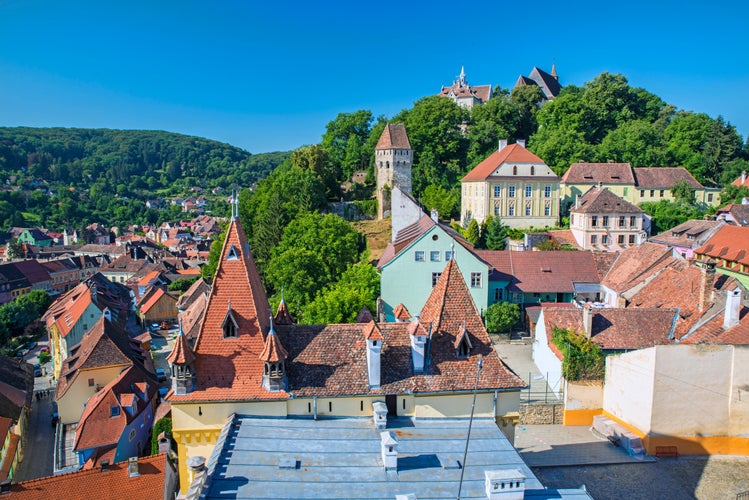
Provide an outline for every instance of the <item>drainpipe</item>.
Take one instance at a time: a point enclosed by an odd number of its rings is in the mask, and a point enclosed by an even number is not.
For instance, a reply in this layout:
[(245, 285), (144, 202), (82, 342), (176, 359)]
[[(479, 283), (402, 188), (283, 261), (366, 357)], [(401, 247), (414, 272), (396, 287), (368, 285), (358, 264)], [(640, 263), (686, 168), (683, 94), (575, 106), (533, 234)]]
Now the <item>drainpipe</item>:
[(313, 396), (313, 419), (316, 420), (317, 420), (317, 396)]
[(493, 418), (497, 419), (496, 418), (497, 414), (497, 406), (498, 394), (498, 390), (495, 389), (494, 393), (493, 404)]

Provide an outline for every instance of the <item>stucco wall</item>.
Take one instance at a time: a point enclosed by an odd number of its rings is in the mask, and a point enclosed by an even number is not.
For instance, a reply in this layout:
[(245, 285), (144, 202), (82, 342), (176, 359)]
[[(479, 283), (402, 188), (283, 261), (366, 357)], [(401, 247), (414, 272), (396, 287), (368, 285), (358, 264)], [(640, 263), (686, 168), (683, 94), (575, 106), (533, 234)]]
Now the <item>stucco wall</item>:
[(560, 394), (563, 389), (562, 378), (562, 362), (552, 351), (549, 347), (543, 311), (542, 311), (537, 322), (535, 332), (532, 352), (533, 360), (541, 373), (547, 380), (548, 385), (556, 394)]
[[(61, 423), (73, 423), (79, 421), (84, 409), (84, 405), (93, 394), (97, 393), (97, 387), (102, 388), (117, 377), (127, 365), (119, 365), (92, 370), (79, 370), (71, 385), (64, 394), (63, 397), (57, 400), (58, 410)], [(88, 379), (94, 378), (94, 386), (88, 386)]]
[(650, 431), (653, 400), (654, 363), (656, 355), (655, 348), (650, 348), (619, 355), (607, 356), (606, 361), (606, 370), (603, 401), (604, 410), (644, 432)]
[[(426, 396), (417, 396), (415, 399), (415, 417), (420, 418), (470, 417), (473, 396), (470, 392), (466, 394), (454, 395), (446, 396), (442, 395)], [(494, 393), (479, 393), (476, 398), (475, 417), (494, 417), (493, 413), (494, 405)]]

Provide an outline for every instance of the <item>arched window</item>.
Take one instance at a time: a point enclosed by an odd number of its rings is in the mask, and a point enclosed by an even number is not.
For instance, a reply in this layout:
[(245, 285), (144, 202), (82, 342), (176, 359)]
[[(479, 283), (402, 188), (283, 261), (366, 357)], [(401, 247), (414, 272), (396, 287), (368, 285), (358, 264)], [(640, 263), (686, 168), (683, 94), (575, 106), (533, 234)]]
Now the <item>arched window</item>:
[(532, 177), (535, 173), (535, 166), (531, 166), (530, 169), (530, 174)]
[(513, 174), (511, 175), (517, 175), (517, 166), (513, 166)]

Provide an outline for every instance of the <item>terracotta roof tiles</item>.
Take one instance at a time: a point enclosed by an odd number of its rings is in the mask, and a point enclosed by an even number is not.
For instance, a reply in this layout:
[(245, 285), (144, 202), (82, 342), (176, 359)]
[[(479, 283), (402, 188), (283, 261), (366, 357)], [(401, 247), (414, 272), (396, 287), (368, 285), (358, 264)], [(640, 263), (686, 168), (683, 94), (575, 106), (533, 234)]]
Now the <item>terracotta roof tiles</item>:
[(503, 148), (502, 150), (494, 152), (482, 161), (460, 180), (463, 181), (477, 181), (484, 180), (493, 174), (495, 170), (503, 164), (508, 162), (523, 163), (539, 163), (543, 165), (544, 161), (530, 151), (518, 144), (513, 144)]
[(569, 168), (562, 177), (562, 182), (569, 184), (597, 184), (600, 182), (604, 184), (624, 184), (635, 185), (635, 178), (630, 163), (589, 163), (581, 162), (571, 164)]
[(672, 262), (671, 257), (671, 249), (654, 243), (645, 243), (638, 247), (631, 247), (619, 253), (618, 257), (601, 283), (616, 292), (624, 292), (637, 283), (654, 274), (656, 270)]
[(695, 250), (695, 254), (711, 257), (719, 261), (723, 260), (729, 262), (737, 262), (745, 265), (749, 265), (749, 236), (749, 227), (736, 226), (726, 225), (718, 230), (703, 246)]
[(399, 123), (387, 123), (375, 147), (376, 150), (383, 149), (411, 149), (410, 142), (404, 125)]
[(605, 187), (593, 187), (588, 190), (570, 210), (570, 213), (593, 214), (603, 213), (620, 214), (642, 214), (643, 210), (614, 194)]
[(697, 189), (704, 187), (683, 167), (634, 167), (634, 173), (637, 187), (643, 189), (670, 189), (677, 183), (681, 181), (686, 181), (690, 188)]

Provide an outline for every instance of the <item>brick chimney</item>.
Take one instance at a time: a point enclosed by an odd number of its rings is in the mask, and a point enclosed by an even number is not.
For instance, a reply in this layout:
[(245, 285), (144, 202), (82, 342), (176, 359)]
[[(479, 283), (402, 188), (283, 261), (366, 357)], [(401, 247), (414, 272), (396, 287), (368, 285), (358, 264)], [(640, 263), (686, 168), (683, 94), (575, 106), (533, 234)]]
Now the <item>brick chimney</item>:
[(741, 299), (741, 291), (740, 287), (726, 292), (726, 298), (724, 318), (723, 328), (727, 329), (737, 325), (740, 321)]
[(589, 339), (592, 337), (592, 326), (593, 316), (592, 309), (589, 303), (586, 303), (583, 307), (583, 314), (582, 316), (584, 333), (586, 338)]
[(711, 259), (703, 261), (701, 268), (701, 277), (699, 294), (698, 305), (699, 312), (706, 310), (713, 301), (712, 293), (715, 281), (716, 270), (715, 262)]

